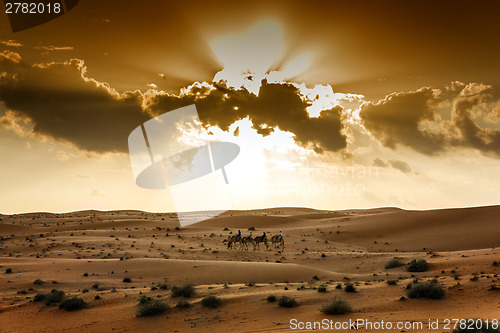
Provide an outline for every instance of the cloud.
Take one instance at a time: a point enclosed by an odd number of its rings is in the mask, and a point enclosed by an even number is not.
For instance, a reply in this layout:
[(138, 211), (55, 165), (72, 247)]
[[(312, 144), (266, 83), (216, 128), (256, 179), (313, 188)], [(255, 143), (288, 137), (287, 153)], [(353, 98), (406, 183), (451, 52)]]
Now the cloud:
[[(70, 143), (84, 151), (101, 153), (110, 152), (127, 152), (127, 137), (135, 127), (154, 116), (191, 104), (196, 104), (202, 124), (206, 126), (217, 126), (225, 131), (236, 121), (249, 118), (253, 127), (260, 135), (267, 136), (277, 129), (291, 133), (296, 143), (319, 154), (326, 152), (341, 152), (349, 155), (347, 146), (352, 138), (353, 129), (357, 126), (391, 149), (409, 148), (427, 155), (436, 155), (452, 149), (465, 148), (478, 150), (486, 154), (500, 156), (500, 127), (494, 122), (500, 103), (491, 86), (476, 83), (466, 84), (455, 82), (442, 89), (424, 87), (415, 91), (394, 93), (375, 103), (365, 101), (355, 113), (338, 104), (328, 102), (312, 117), (309, 109), (315, 100), (302, 87), (294, 83), (261, 81), (257, 95), (244, 88), (229, 87), (225, 81), (196, 83), (182, 89), (177, 95), (156, 90), (118, 92), (107, 84), (88, 77), (84, 60), (74, 59), (64, 62), (31, 65), (25, 62), (17, 52), (3, 51), (0, 55), (0, 67), (5, 71), (0, 73), (0, 100), (8, 111), (0, 116), (0, 125), (11, 129), (23, 136), (35, 135)], [(385, 162), (380, 160), (373, 163), (380, 166), (384, 163), (405, 173), (412, 172), (409, 166), (393, 161)]]
[(5, 51), (0, 52), (0, 64), (5, 63), (11, 62), (17, 64), (21, 62), (21, 57), (19, 53), (10, 51), (9, 50), (5, 50)]
[(475, 149), (485, 154), (500, 156), (500, 131), (495, 117), (500, 101), (491, 86), (479, 83), (466, 84), (459, 82), (454, 82), (443, 89), (436, 89), (425, 87), (415, 91), (390, 94), (377, 103), (366, 103), (361, 106), (359, 114), (362, 123), (367, 130), (385, 146), (394, 150), (402, 147), (406, 147), (427, 155), (434, 155), (459, 148)]
[(391, 166), (395, 169), (399, 170), (402, 172), (407, 174), (412, 173), (412, 170), (409, 164), (403, 161), (399, 160), (390, 160), (389, 162)]
[(106, 152), (127, 152), (127, 136), (137, 126), (154, 116), (187, 105), (195, 103), (199, 113), (200, 119), (205, 126), (217, 126), (226, 131), (236, 121), (248, 117), (257, 131), (264, 136), (268, 135), (276, 129), (291, 132), (296, 143), (319, 153), (326, 151), (336, 152), (345, 148), (347, 143), (343, 122), (343, 108), (337, 105), (320, 112), (318, 117), (311, 117), (307, 109), (312, 103), (301, 94), (297, 86), (286, 83), (269, 83), (263, 79), (258, 96), (243, 88), (228, 87), (224, 81), (217, 83), (196, 83), (182, 90), (177, 95), (151, 89), (145, 92), (136, 91), (118, 92), (105, 83), (93, 79), (87, 76), (87, 70), (83, 60), (75, 59), (60, 63), (36, 64), (32, 65), (25, 63), (18, 53), (7, 51), (0, 54), (0, 64), (7, 68), (10, 76), (0, 77), (0, 99), (10, 111), (10, 124), (15, 117), (30, 125), (25, 128), (35, 134), (71, 143), (82, 150), (101, 153)]
[(433, 89), (426, 87), (413, 92), (403, 93), (394, 93), (387, 96), (382, 100), (377, 103), (366, 103), (360, 107), (360, 116), (366, 129), (370, 131), (373, 135), (387, 147), (395, 149), (399, 146), (404, 146), (412, 148), (422, 153), (432, 155), (442, 150), (443, 137), (439, 134), (434, 134), (418, 126), (423, 120), (435, 121), (435, 114), (432, 108), (432, 104), (436, 101), (435, 95)]
[(140, 92), (131, 92), (119, 93), (114, 90), (104, 83), (98, 82), (86, 76), (86, 68), (83, 61), (75, 59), (62, 63), (57, 63), (30, 65), (22, 61), (19, 55), (12, 52), (3, 52), (0, 56), (0, 66), (8, 68), (11, 76), (0, 80), (0, 100), (10, 111), (9, 115), (3, 116), (3, 124), (12, 127), (20, 122), (15, 119), (22, 119), (24, 124), (29, 123), (32, 133), (38, 135), (55, 139), (73, 144), (82, 150), (96, 152), (125, 152), (127, 148), (127, 138), (129, 133), (139, 124), (150, 118), (141, 108), (142, 98)]
[(23, 44), (14, 40), (9, 40), (5, 41), (0, 41), (0, 44), (7, 45), (5, 46), (12, 47), (22, 47), (23, 45)]
[(159, 114), (172, 109), (195, 102), (197, 107), (200, 119), (205, 125), (217, 126), (224, 130), (228, 130), (230, 125), (236, 121), (247, 117), (252, 121), (253, 127), (260, 134), (264, 136), (269, 135), (275, 128), (293, 133), (296, 143), (304, 147), (310, 148), (319, 153), (326, 151), (336, 152), (345, 148), (347, 144), (346, 136), (343, 132), (342, 107), (336, 106), (327, 110), (323, 110), (317, 118), (308, 116), (307, 108), (310, 104), (302, 98), (297, 87), (287, 83), (269, 83), (263, 79), (257, 96), (243, 88), (239, 89), (228, 87), (222, 82), (211, 85), (194, 85), (183, 91), (183, 94), (179, 97), (163, 93), (151, 96), (146, 103), (148, 110), (154, 114)]
[(380, 159), (381, 158), (377, 158), (373, 160), (373, 165), (378, 167), (382, 167), (384, 168), (389, 167), (389, 166), (406, 174), (409, 174), (414, 173), (409, 164), (403, 161), (393, 159), (386, 162)]
[(74, 47), (70, 46), (58, 46), (50, 45), (48, 46), (44, 46), (34, 47), (37, 49), (41, 49), (47, 51), (69, 51), (74, 50)]
[(481, 95), (474, 95), (459, 99), (455, 102), (454, 107), (455, 115), (454, 122), (461, 133), (462, 139), (455, 143), (456, 145), (473, 148), (488, 154), (494, 154), (500, 157), (500, 131), (486, 128), (482, 128), (473, 120), (473, 110), (481, 105)]
[(373, 161), (373, 165), (379, 167), (387, 167), (388, 165), (388, 164), (379, 158), (377, 158)]

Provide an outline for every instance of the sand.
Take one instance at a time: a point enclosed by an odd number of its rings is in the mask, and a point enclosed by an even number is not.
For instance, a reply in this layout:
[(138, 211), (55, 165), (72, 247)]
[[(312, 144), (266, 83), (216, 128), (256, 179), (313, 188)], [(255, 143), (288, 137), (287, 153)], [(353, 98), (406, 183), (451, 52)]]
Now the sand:
[[(312, 322), (326, 319), (340, 322), (362, 318), (375, 322), (423, 322), (422, 329), (381, 329), (376, 332), (452, 332), (444, 327), (445, 319), (477, 318), (500, 319), (500, 291), (493, 286), (500, 286), (500, 206), (421, 211), (407, 211), (396, 208), (383, 208), (367, 210), (321, 211), (305, 208), (279, 208), (245, 211), (230, 211), (210, 220), (181, 229), (174, 213), (156, 214), (137, 211), (87, 211), (57, 214), (43, 212), (0, 216), (0, 332), (57, 332), (66, 331), (105, 332), (284, 332), (291, 331), (290, 320)], [(222, 241), (240, 228), (245, 236), (253, 226), (253, 236), (267, 232), (269, 236), (284, 232), (285, 249), (228, 249)], [(50, 292), (51, 288), (62, 290), (69, 296), (79, 296), (87, 302), (87, 308), (70, 312), (32, 300), (36, 294)], [(444, 299), (407, 298), (406, 287), (415, 278), (425, 281), (435, 278), (446, 291)], [(148, 317), (136, 317), (138, 299), (144, 295), (164, 300), (172, 307), (166, 314)], [(384, 270), (384, 265), (395, 256), (407, 263), (416, 258), (424, 259), (430, 264), (427, 272), (411, 273), (406, 271), (406, 266)], [(319, 309), (335, 297), (348, 301), (355, 312), (339, 316), (325, 315)], [(195, 283), (196, 294), (189, 298), (170, 298), (171, 290), (150, 288), (164, 283), (169, 286)], [(288, 296), (296, 299), (299, 305), (293, 308), (282, 308), (266, 300), (269, 295)], [(220, 307), (214, 309), (201, 306), (200, 302), (206, 295), (215, 295), (223, 299)], [(349, 293), (335, 287), (352, 281), (358, 292)], [(426, 327), (429, 319), (440, 321), (440, 329), (434, 330)], [(372, 332), (363, 327), (339, 330), (339, 332)], [(192, 304), (188, 309), (174, 308), (181, 299)], [(319, 293), (317, 287), (326, 286), (327, 292)], [(396, 284), (388, 285), (387, 280), (395, 280)]]

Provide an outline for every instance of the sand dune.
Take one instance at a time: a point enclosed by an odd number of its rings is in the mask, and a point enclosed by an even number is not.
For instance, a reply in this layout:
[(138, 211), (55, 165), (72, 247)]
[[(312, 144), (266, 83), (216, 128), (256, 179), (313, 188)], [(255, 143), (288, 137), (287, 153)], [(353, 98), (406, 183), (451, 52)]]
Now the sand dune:
[[(319, 211), (306, 208), (280, 208), (246, 211), (230, 211), (210, 220), (181, 229), (172, 213), (157, 214), (135, 211), (116, 211), (110, 212), (88, 211), (61, 214), (35, 213), (2, 216), (0, 224), (0, 332), (52, 331), (77, 331), (100, 332), (106, 331), (183, 332), (234, 332), (236, 326), (240, 332), (290, 332), (289, 319), (307, 320), (368, 318), (372, 320), (425, 322), (429, 319), (462, 318), (468, 317), (497, 318), (500, 313), (500, 294), (493, 286), (500, 285), (500, 232), (498, 220), (500, 206), (424, 211), (407, 211), (393, 208), (335, 211)], [(135, 317), (139, 296), (159, 297), (174, 306), (180, 299), (170, 297), (170, 290), (150, 288), (165, 282), (168, 286), (190, 283), (196, 284), (196, 294), (186, 300), (193, 305), (188, 309), (172, 309), (164, 316), (146, 318)], [(221, 242), (239, 229), (247, 236), (249, 227), (255, 227), (254, 236), (266, 231), (270, 236), (282, 231), (285, 237), (285, 249), (254, 250), (251, 245), (248, 249), (229, 249)], [(70, 296), (82, 297), (89, 305), (81, 311), (67, 312), (32, 301), (36, 293), (47, 293), (52, 289), (60, 289)], [(440, 300), (418, 299), (399, 300), (406, 295), (406, 285), (416, 277), (424, 281), (434, 278), (446, 289), (446, 297)], [(341, 297), (351, 304), (356, 312), (341, 316), (326, 316), (318, 310), (334, 297)], [(395, 255), (406, 264), (415, 258), (426, 259), (430, 266), (427, 272), (408, 273), (405, 266), (384, 270), (384, 265)], [(297, 299), (299, 306), (290, 310), (265, 301), (268, 295), (286, 295)], [(223, 298), (219, 309), (204, 308), (200, 303), (202, 298), (213, 294)], [(336, 287), (352, 281), (359, 292), (349, 293)], [(327, 288), (327, 293), (318, 293), (317, 288), (322, 285)], [(426, 328), (406, 332), (436, 332)], [(386, 284), (391, 279), (396, 281), (396, 285)]]

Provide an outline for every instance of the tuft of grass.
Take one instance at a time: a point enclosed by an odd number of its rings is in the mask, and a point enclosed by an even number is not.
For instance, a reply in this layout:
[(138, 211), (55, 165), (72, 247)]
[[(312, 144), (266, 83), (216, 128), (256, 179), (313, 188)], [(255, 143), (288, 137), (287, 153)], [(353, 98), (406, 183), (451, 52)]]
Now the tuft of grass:
[(276, 301), (276, 296), (274, 295), (269, 295), (267, 298), (267, 302), (270, 302), (271, 303)]
[(86, 305), (87, 303), (82, 299), (77, 297), (74, 297), (66, 299), (59, 305), (59, 309), (63, 309), (67, 311), (73, 311), (83, 309)]
[(33, 283), (36, 285), (41, 285), (45, 282), (44, 281), (40, 279), (36, 279)]
[(213, 295), (210, 295), (205, 297), (201, 300), (201, 304), (206, 307), (214, 308), (219, 307), (222, 301), (221, 298), (217, 297)]
[(388, 269), (400, 267), (405, 265), (400, 259), (395, 257), (396, 258), (391, 259), (388, 263), (385, 264), (384, 269)]
[(429, 266), (426, 260), (424, 259), (414, 259), (408, 264), (407, 271), (410, 272), (424, 272), (428, 270), (428, 266)]
[(167, 303), (161, 300), (157, 299), (153, 299), (150, 297), (142, 296), (139, 300), (138, 308), (136, 316), (150, 316), (159, 315), (164, 313), (171, 307)]
[(11, 268), (7, 268), (5, 271), (6, 274), (8, 274), (12, 273), (12, 269)]
[(327, 287), (324, 285), (320, 285), (317, 289), (317, 291), (323, 293), (327, 292)]
[(164, 283), (161, 283), (157, 285), (158, 288), (163, 290), (167, 290), (168, 289), (168, 285)]
[(290, 308), (298, 306), (298, 303), (295, 298), (291, 298), (287, 296), (283, 296), (278, 300), (278, 304), (281, 308), (282, 307)]
[(177, 303), (175, 307), (177, 308), (181, 308), (183, 309), (188, 308), (192, 305), (190, 303), (183, 301), (179, 301), (181, 302)]
[(352, 308), (348, 302), (343, 300), (336, 297), (335, 297), (332, 302), (328, 303), (324, 305), (323, 306), (321, 311), (325, 314), (330, 315), (340, 315), (352, 312)]
[(352, 283), (349, 282), (345, 284), (344, 291), (347, 292), (355, 292), (357, 291), (355, 287)]
[(385, 282), (389, 285), (396, 285), (398, 281), (396, 280), (398, 279), (389, 279)]
[(96, 300), (100, 300), (102, 298), (98, 295), (97, 295), (93, 298)]
[(490, 321), (487, 322), (481, 319), (463, 319), (458, 323), (456, 328), (451, 332), (456, 333), (500, 333), (500, 329), (499, 329), (497, 324), (495, 328), (492, 327), (492, 322)]
[(410, 298), (420, 298), (439, 299), (443, 298), (445, 294), (444, 288), (439, 284), (433, 281), (426, 282), (413, 284), (407, 291), (407, 296)]
[(194, 285), (192, 284), (184, 284), (186, 285), (178, 286), (174, 286), (172, 287), (171, 296), (173, 298), (182, 296), (187, 298), (193, 296), (195, 293)]
[(253, 281), (249, 281), (244, 284), (247, 286), (255, 286), (255, 282)]
[(126, 276), (123, 280), (124, 283), (131, 283), (132, 282), (131, 278), (127, 277)]

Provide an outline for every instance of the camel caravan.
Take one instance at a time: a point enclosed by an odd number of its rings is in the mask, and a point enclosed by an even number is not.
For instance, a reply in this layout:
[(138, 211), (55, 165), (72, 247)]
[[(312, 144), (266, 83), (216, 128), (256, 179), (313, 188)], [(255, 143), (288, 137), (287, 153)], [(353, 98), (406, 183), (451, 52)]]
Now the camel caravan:
[(273, 247), (277, 249), (281, 249), (283, 252), (285, 244), (284, 239), (281, 230), (278, 235), (273, 235), (268, 242), (268, 238), (265, 232), (260, 236), (253, 237), (251, 231), (249, 236), (242, 236), (240, 230), (238, 230), (238, 235), (228, 236), (228, 238), (223, 240), (223, 243), (226, 243), (228, 249), (232, 249), (234, 244), (234, 249), (245, 250), (249, 250), (249, 245), (253, 245), (253, 250), (260, 250), (261, 244), (265, 244), (266, 250), (269, 250), (269, 241)]

